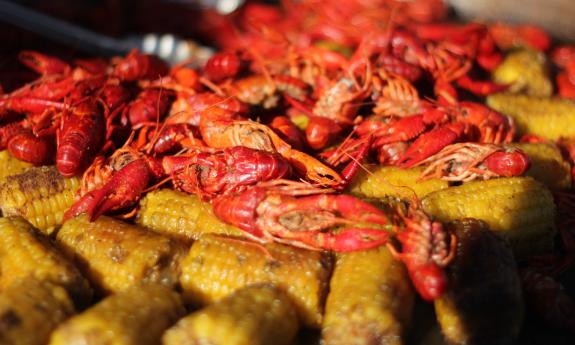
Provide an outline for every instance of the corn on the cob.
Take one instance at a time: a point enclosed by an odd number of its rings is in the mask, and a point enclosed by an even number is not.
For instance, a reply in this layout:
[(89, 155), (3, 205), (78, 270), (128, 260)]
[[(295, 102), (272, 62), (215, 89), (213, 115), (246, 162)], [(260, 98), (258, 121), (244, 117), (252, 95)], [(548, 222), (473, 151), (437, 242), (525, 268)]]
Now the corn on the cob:
[(75, 344), (92, 345), (112, 344), (117, 345), (154, 345), (159, 343), (162, 333), (182, 316), (185, 312), (179, 295), (169, 288), (159, 284), (135, 285), (129, 289), (109, 297), (82, 313), (68, 320), (57, 329), (51, 337), (50, 344), (55, 345)]
[(415, 194), (419, 199), (432, 192), (443, 189), (448, 188), (448, 182), (437, 179), (432, 179), (424, 181), (417, 181), (423, 171), (422, 167), (403, 169), (392, 166), (379, 166), (375, 167), (368, 167), (369, 173), (361, 170), (353, 180), (350, 186), (350, 193), (358, 197), (371, 198), (381, 198), (387, 196), (391, 196), (403, 198), (411, 198)]
[(530, 176), (543, 183), (552, 190), (556, 190), (567, 189), (571, 187), (571, 171), (570, 164), (563, 158), (560, 150), (556, 145), (549, 143), (520, 143), (512, 145), (518, 147), (530, 157), (531, 162), (531, 166), (525, 175)]
[(543, 53), (528, 49), (521, 49), (508, 54), (499, 66), (493, 71), (493, 80), (498, 83), (510, 85), (508, 91), (515, 93), (524, 93), (531, 96), (537, 96), (544, 97), (551, 96), (553, 92), (553, 85), (551, 80), (550, 80), (546, 58)]
[(490, 231), (484, 222), (473, 219), (465, 219), (449, 224), (458, 239), (458, 246), (455, 259), (447, 268), (450, 285), (447, 293), (435, 301), (436, 315), (443, 332), (450, 344), (513, 344), (518, 336), (523, 319), (524, 304), (521, 292), (521, 285), (512, 251), (508, 243), (495, 233)]
[(22, 173), (29, 168), (32, 167), (32, 164), (19, 160), (15, 158), (10, 154), (8, 150), (2, 150), (0, 153), (0, 165), (3, 169), (0, 169), (0, 183), (3, 183), (8, 176), (10, 176)]
[(285, 289), (294, 302), (302, 321), (308, 326), (317, 327), (321, 324), (324, 299), (327, 289), (331, 265), (329, 260), (321, 252), (309, 251), (273, 243), (264, 246), (242, 240), (211, 235), (205, 235), (193, 244), (188, 255), (182, 262), (182, 274), (180, 280), (186, 301), (195, 304), (207, 304), (231, 294), (234, 290), (256, 283), (271, 283)]
[(30, 278), (14, 282), (0, 294), (0, 345), (42, 345), (46, 344), (52, 331), (67, 318), (74, 314), (74, 306), (65, 289), (49, 282)]
[(515, 122), (519, 134), (531, 134), (552, 140), (557, 140), (561, 137), (569, 138), (575, 136), (575, 103), (567, 99), (555, 98), (540, 98), (523, 95), (516, 95), (508, 93), (489, 95), (487, 98), (487, 104), (494, 109), (502, 113), (511, 117)]
[(295, 309), (292, 302), (284, 291), (272, 285), (254, 285), (238, 290), (231, 295), (205, 308), (182, 319), (173, 327), (168, 330), (163, 337), (163, 345), (199, 344), (222, 345), (287, 345), (292, 343), (298, 327), (298, 321)]
[(160, 233), (184, 240), (190, 240), (199, 238), (202, 234), (211, 233), (238, 236), (242, 236), (242, 231), (221, 221), (214, 215), (210, 204), (202, 201), (195, 195), (191, 195), (184, 193), (167, 189), (163, 189), (148, 193), (142, 200), (140, 204), (140, 210), (137, 217), (138, 223)]
[(339, 344), (352, 345), (385, 344), (402, 344), (403, 334), (410, 320), (414, 301), (414, 293), (404, 267), (400, 262), (394, 259), (388, 249), (384, 247), (372, 250), (340, 254), (337, 259), (333, 275), (330, 284), (330, 291), (326, 303), (325, 318), (322, 327), (322, 343), (326, 345), (335, 345)]
[(551, 250), (555, 233), (555, 207), (551, 193), (543, 184), (529, 177), (516, 177), (512, 178), (500, 178), (483, 181), (474, 181), (430, 194), (422, 200), (423, 207), (427, 213), (444, 222), (465, 218), (476, 218), (484, 221), (489, 225), (490, 229), (497, 232), (503, 237), (509, 240), (517, 258), (524, 258), (528, 256)]
[(65, 287), (79, 306), (87, 305), (91, 298), (91, 290), (87, 282), (81, 275), (77, 269), (42, 236), (27, 222), (19, 217), (0, 218), (0, 290), (4, 289), (15, 281), (28, 277), (32, 277), (42, 281), (46, 280)]
[(65, 178), (61, 176), (55, 167), (37, 167), (28, 169), (23, 173), (7, 177), (5, 182), (0, 187), (0, 207), (4, 216), (21, 216), (44, 233), (50, 234), (56, 226), (61, 224), (64, 212), (72, 205), (75, 199), (75, 193), (79, 186), (79, 179), (75, 177), (71, 178)]
[(96, 222), (89, 222), (87, 216), (83, 215), (66, 222), (57, 233), (56, 240), (57, 245), (76, 261), (81, 271), (100, 292), (117, 292), (125, 289), (140, 282), (160, 282), (171, 287), (177, 283), (179, 272), (179, 262), (185, 253), (185, 247), (174, 240), (152, 232), (138, 226), (133, 225), (108, 217), (100, 217)]

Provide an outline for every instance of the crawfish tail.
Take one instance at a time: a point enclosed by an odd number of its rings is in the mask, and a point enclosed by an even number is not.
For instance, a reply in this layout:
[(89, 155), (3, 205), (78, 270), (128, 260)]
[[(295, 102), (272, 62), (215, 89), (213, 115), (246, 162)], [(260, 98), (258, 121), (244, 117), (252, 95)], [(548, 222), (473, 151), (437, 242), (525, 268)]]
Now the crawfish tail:
[(92, 102), (85, 102), (78, 106), (72, 114), (67, 114), (64, 118), (61, 132), (59, 136), (56, 160), (57, 167), (60, 173), (64, 176), (69, 177), (77, 175), (100, 148), (103, 142), (104, 130), (103, 118), (96, 104)]

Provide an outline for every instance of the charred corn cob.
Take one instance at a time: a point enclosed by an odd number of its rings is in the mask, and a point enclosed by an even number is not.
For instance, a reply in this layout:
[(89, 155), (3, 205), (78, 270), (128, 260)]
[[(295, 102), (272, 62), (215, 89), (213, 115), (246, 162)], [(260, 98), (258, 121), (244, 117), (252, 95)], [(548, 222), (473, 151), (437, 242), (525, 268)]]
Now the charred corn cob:
[(550, 79), (546, 58), (543, 53), (528, 49), (521, 49), (508, 54), (500, 65), (493, 71), (493, 80), (498, 83), (510, 85), (508, 91), (515, 93), (524, 93), (531, 96), (537, 96), (544, 97), (551, 96), (553, 92), (553, 85)]
[(330, 292), (327, 299), (324, 322), (322, 326), (322, 344), (329, 345), (343, 344), (347, 345), (376, 344), (403, 344), (403, 334), (410, 320), (414, 299), (414, 294), (408, 277), (403, 265), (398, 261), (394, 259), (386, 247), (371, 250), (342, 254), (338, 256), (330, 285)]
[(298, 323), (295, 308), (287, 295), (280, 289), (272, 285), (253, 285), (236, 291), (231, 295), (205, 308), (182, 319), (173, 327), (168, 330), (163, 337), (163, 345), (199, 344), (222, 345), (286, 345), (291, 344), (297, 331)]
[(77, 303), (82, 306), (87, 304), (91, 298), (91, 290), (86, 281), (75, 267), (61, 254), (25, 220), (19, 217), (0, 218), (0, 291), (16, 281), (28, 277), (32, 277), (42, 281), (46, 280), (65, 287)]
[(520, 330), (524, 313), (524, 303), (522, 298), (520, 281), (512, 251), (508, 243), (495, 233), (488, 230), (486, 223), (473, 219), (466, 219), (449, 224), (451, 229), (458, 239), (458, 246), (455, 259), (447, 268), (450, 285), (448, 292), (435, 301), (436, 314), (443, 333), (450, 344), (514, 344)]
[(567, 161), (563, 159), (562, 155), (558, 147), (554, 144), (538, 143), (521, 143), (513, 145), (519, 148), (529, 156), (531, 160), (531, 166), (525, 175), (530, 176), (543, 183), (550, 189), (555, 190), (567, 189), (571, 187), (571, 170), (570, 165)]
[(0, 207), (4, 216), (21, 216), (44, 233), (50, 234), (56, 226), (61, 224), (64, 212), (73, 204), (79, 184), (79, 178), (65, 178), (61, 176), (55, 167), (36, 167), (31, 168), (20, 174), (7, 177), (5, 182), (0, 187)]
[(159, 284), (138, 285), (105, 299), (91, 308), (67, 321), (56, 330), (51, 337), (50, 345), (80, 344), (87, 345), (102, 345), (106, 344), (123, 345), (154, 345), (159, 343), (162, 333), (184, 314), (183, 308), (180, 296), (169, 288)]
[(186, 301), (195, 304), (205, 304), (213, 302), (230, 294), (234, 291), (250, 284), (261, 283), (271, 283), (285, 289), (294, 302), (302, 321), (307, 325), (317, 328), (321, 322), (324, 298), (326, 294), (331, 265), (328, 259), (319, 252), (298, 249), (288, 246), (277, 244), (262, 245), (241, 240), (210, 235), (206, 235), (193, 244), (188, 255), (182, 262), (182, 274), (180, 280)]
[(202, 202), (197, 196), (167, 189), (163, 189), (148, 193), (142, 200), (140, 204), (140, 209), (137, 219), (138, 223), (160, 233), (178, 238), (184, 240), (198, 239), (202, 234), (213, 233), (237, 236), (241, 236), (244, 234), (240, 230), (219, 220), (213, 213), (211, 205), (206, 202)]
[(567, 99), (553, 98), (543, 98), (531, 97), (524, 95), (516, 95), (508, 93), (489, 95), (486, 100), (488, 105), (498, 111), (513, 118), (517, 127), (519, 134), (531, 134), (552, 140), (556, 140), (562, 137), (568, 138), (575, 137), (575, 103)]
[(512, 247), (517, 258), (523, 258), (527, 256), (547, 251), (552, 249), (555, 230), (555, 207), (551, 193), (543, 184), (529, 177), (516, 177), (512, 178), (500, 178), (484, 181), (474, 181), (430, 194), (422, 200), (423, 207), (427, 213), (444, 222), (470, 217), (485, 221), (491, 229), (510, 241)]
[(437, 179), (432, 179), (424, 181), (417, 181), (423, 171), (422, 167), (403, 169), (392, 166), (379, 166), (375, 167), (369, 167), (370, 173), (361, 170), (354, 179), (350, 187), (350, 193), (358, 197), (371, 198), (381, 198), (387, 196), (391, 196), (403, 198), (410, 198), (414, 196), (414, 192), (417, 197), (421, 198), (432, 192), (443, 189), (448, 188), (448, 182)]
[(83, 274), (90, 280), (94, 287), (104, 293), (121, 291), (140, 282), (160, 282), (169, 286), (175, 285), (178, 279), (180, 258), (185, 254), (185, 248), (174, 240), (133, 225), (108, 217), (100, 217), (96, 222), (89, 222), (87, 216), (83, 215), (66, 222), (58, 232), (56, 239), (57, 244), (65, 253), (74, 258)]
[(16, 175), (22, 173), (29, 168), (32, 167), (32, 164), (19, 160), (15, 158), (10, 154), (8, 150), (2, 150), (0, 153), (0, 165), (3, 169), (0, 169), (0, 183), (3, 183), (8, 176)]
[(52, 331), (67, 318), (74, 314), (74, 307), (64, 288), (45, 281), (30, 278), (14, 282), (0, 294), (0, 345), (42, 345), (46, 344)]

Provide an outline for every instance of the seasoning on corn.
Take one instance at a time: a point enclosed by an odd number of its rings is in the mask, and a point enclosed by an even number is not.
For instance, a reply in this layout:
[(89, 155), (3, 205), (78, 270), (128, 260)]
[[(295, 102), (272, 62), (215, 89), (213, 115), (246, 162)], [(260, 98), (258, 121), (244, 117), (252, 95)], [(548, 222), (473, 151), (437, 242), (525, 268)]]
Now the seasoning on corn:
[(40, 235), (30, 224), (20, 217), (6, 217), (0, 219), (0, 291), (18, 280), (28, 277), (32, 277), (42, 281), (49, 281), (64, 287), (79, 306), (87, 305), (91, 299), (91, 290), (87, 282), (70, 262), (49, 243), (48, 239)]
[(79, 179), (75, 177), (71, 178), (65, 178), (61, 176), (55, 166), (49, 167), (37, 167), (31, 168), (20, 174), (7, 177), (5, 182), (0, 187), (0, 207), (4, 216), (21, 216), (45, 234), (50, 234), (62, 221), (64, 212), (73, 204), (76, 191), (79, 186)]
[(16, 175), (22, 173), (29, 168), (32, 167), (32, 164), (27, 162), (22, 161), (14, 157), (10, 154), (8, 150), (2, 150), (0, 153), (0, 165), (3, 169), (0, 169), (0, 183), (3, 183), (8, 176)]
[(239, 239), (229, 238), (212, 235), (205, 235), (193, 244), (188, 255), (182, 262), (182, 273), (180, 280), (186, 301), (195, 304), (207, 304), (223, 298), (240, 288), (257, 283), (271, 283), (278, 286), (286, 291), (295, 304), (302, 322), (310, 327), (319, 327), (322, 317), (324, 297), (327, 292), (328, 282), (331, 267), (330, 262), (321, 252), (305, 250), (274, 243), (263, 245)]
[(322, 327), (322, 345), (337, 345), (404, 344), (404, 333), (410, 321), (414, 299), (414, 293), (404, 266), (398, 261), (394, 259), (386, 246), (371, 250), (340, 254), (337, 259), (333, 275), (330, 284), (330, 290), (327, 300), (324, 321)]
[(45, 345), (52, 331), (67, 318), (74, 314), (74, 306), (65, 289), (50, 282), (29, 278), (13, 282), (9, 287), (4, 289), (0, 295), (0, 344), (7, 345)]
[(66, 222), (57, 233), (56, 242), (59, 247), (77, 263), (79, 268), (95, 287), (104, 293), (117, 292), (125, 289), (140, 282), (158, 282), (172, 287), (177, 283), (179, 272), (179, 262), (185, 253), (185, 247), (174, 240), (149, 231), (141, 227), (133, 225), (108, 217), (103, 216), (94, 222), (90, 222), (84, 214)]
[(514, 344), (521, 328), (524, 312), (524, 304), (521, 292), (521, 285), (512, 251), (507, 242), (493, 232), (489, 231), (487, 224), (475, 219), (465, 219), (451, 223), (449, 227), (458, 237), (458, 246), (455, 259), (446, 269), (450, 284), (448, 292), (435, 301), (436, 315), (444, 335), (451, 344)]
[(494, 109), (513, 118), (519, 134), (530, 134), (542, 137), (551, 140), (557, 140), (561, 137), (569, 138), (575, 136), (575, 102), (566, 99), (541, 97), (532, 97), (524, 95), (518, 95), (507, 93), (489, 95), (487, 98), (487, 104)]
[(425, 168), (419, 167), (404, 169), (392, 166), (371, 166), (367, 169), (371, 172), (360, 171), (353, 180), (350, 189), (350, 193), (358, 197), (371, 198), (381, 198), (387, 196), (391, 196), (403, 198), (410, 198), (414, 196), (414, 192), (419, 199), (430, 193), (439, 190), (448, 188), (448, 182), (435, 178), (423, 181), (417, 181)]
[(159, 284), (146, 284), (134, 286), (122, 292), (106, 298), (99, 303), (80, 314), (70, 319), (60, 326), (51, 336), (50, 345), (67, 345), (71, 344), (94, 345), (110, 344), (119, 345), (154, 345), (159, 343), (162, 333), (182, 316), (185, 312), (179, 295), (169, 288)]
[(544, 97), (551, 96), (553, 92), (553, 85), (550, 78), (545, 54), (534, 50), (526, 49), (520, 49), (509, 53), (498, 67), (493, 71), (493, 80), (498, 83), (510, 85), (508, 91), (514, 93), (524, 93), (530, 96), (537, 96)]
[(543, 184), (529, 177), (515, 177), (511, 178), (500, 178), (483, 181), (473, 181), (459, 186), (436, 192), (430, 194), (421, 201), (426, 212), (441, 221), (446, 222), (464, 218), (475, 218), (485, 221), (491, 230), (498, 232), (501, 236), (509, 240), (515, 255), (518, 259), (552, 250), (555, 231), (555, 207), (551, 193)]
[(550, 190), (559, 190), (571, 188), (571, 171), (570, 164), (562, 156), (561, 152), (557, 146), (551, 143), (519, 143), (512, 145), (519, 148), (529, 156), (531, 161), (531, 166), (525, 175), (532, 177), (546, 185)]
[(136, 222), (154, 231), (183, 240), (191, 240), (199, 238), (202, 234), (213, 233), (236, 236), (242, 236), (244, 232), (219, 220), (213, 213), (211, 205), (209, 203), (201, 201), (198, 196), (184, 193), (168, 189), (161, 189), (149, 193), (141, 200), (139, 213)]
[(238, 290), (231, 295), (192, 314), (182, 319), (173, 327), (168, 330), (163, 337), (163, 345), (201, 344), (220, 345), (288, 345), (292, 343), (298, 328), (298, 321), (295, 308), (287, 295), (280, 289), (272, 285), (253, 285)]

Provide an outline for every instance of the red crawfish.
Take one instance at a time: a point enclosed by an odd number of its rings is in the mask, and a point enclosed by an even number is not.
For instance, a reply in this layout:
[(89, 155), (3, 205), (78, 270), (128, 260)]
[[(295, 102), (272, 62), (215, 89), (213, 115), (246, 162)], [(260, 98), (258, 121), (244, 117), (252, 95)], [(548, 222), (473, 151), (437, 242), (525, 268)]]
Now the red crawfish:
[[(411, 204), (405, 217), (401, 210), (399, 212), (405, 224), (405, 228), (397, 233), (396, 238), (401, 244), (401, 253), (390, 243), (386, 244), (393, 255), (405, 264), (413, 285), (423, 299), (431, 301), (441, 296), (447, 289), (448, 284), (447, 277), (443, 269), (453, 260), (457, 243), (456, 237), (448, 234), (440, 222), (433, 221), (422, 211), (418, 205)], [(452, 238), (448, 245), (448, 237)]]
[(97, 102), (93, 99), (87, 99), (69, 109), (63, 110), (60, 128), (57, 135), (58, 143), (56, 158), (56, 164), (59, 171), (63, 176), (70, 177), (79, 174), (92, 159), (102, 147), (105, 134), (105, 121), (103, 113)]
[(211, 56), (206, 63), (203, 70), (205, 76), (212, 81), (217, 83), (222, 81), (225, 79), (234, 77), (241, 71), (242, 67), (242, 62), (236, 53), (229, 52), (220, 52)]
[(368, 96), (369, 83), (367, 80), (361, 88), (358, 88), (355, 82), (349, 78), (341, 78), (321, 94), (313, 109), (313, 113), (306, 129), (306, 136), (307, 142), (312, 149), (322, 149), (332, 142), (335, 137), (346, 127), (351, 125), (363, 100)]
[(53, 136), (39, 135), (34, 134), (30, 129), (26, 129), (14, 135), (9, 139), (7, 148), (14, 157), (20, 160), (31, 163), (36, 166), (38, 166), (52, 163), (54, 155), (54, 140)]
[(516, 148), (492, 144), (464, 143), (459, 143), (446, 146), (438, 153), (424, 160), (417, 164), (426, 166), (419, 178), (421, 180), (432, 178), (438, 178), (449, 181), (460, 181), (464, 182), (476, 179), (487, 179), (497, 177), (508, 177), (519, 176), (525, 173), (530, 167), (530, 159), (525, 153)]
[(104, 180), (101, 185), (94, 184), (95, 189), (88, 191), (65, 212), (64, 219), (69, 219), (86, 212), (92, 222), (103, 214), (108, 212), (122, 210), (134, 205), (139, 199), (144, 191), (152, 181), (163, 176), (163, 170), (160, 161), (128, 146), (118, 149), (105, 163), (101, 159), (94, 163), (101, 165), (103, 163), (109, 166), (101, 166), (95, 169), (88, 169), (86, 173), (93, 177), (95, 171), (101, 173)]
[(142, 79), (156, 79), (168, 74), (169, 68), (166, 63), (154, 55), (144, 54), (140, 53), (137, 49), (133, 49), (130, 53), (123, 58), (118, 59), (115, 64), (112, 75), (123, 81), (136, 81)]
[(199, 126), (202, 112), (214, 107), (222, 108), (233, 113), (243, 114), (247, 113), (248, 108), (246, 104), (234, 98), (230, 97), (227, 98), (214, 93), (206, 92), (193, 94), (179, 93), (177, 98), (172, 105), (169, 116), (165, 120), (166, 124), (186, 123), (195, 126)]
[(18, 56), (20, 62), (29, 68), (42, 75), (63, 74), (69, 74), (72, 70), (70, 65), (62, 60), (58, 58), (37, 52), (33, 51), (29, 51), (21, 51)]
[(242, 146), (279, 154), (291, 164), (296, 174), (315, 184), (341, 190), (348, 184), (359, 168), (360, 163), (367, 155), (370, 143), (372, 142), (368, 141), (358, 149), (353, 161), (344, 168), (340, 175), (331, 168), (313, 157), (301, 151), (294, 149), (285, 141), (280, 138), (272, 129), (265, 125), (256, 122), (246, 121), (237, 115), (218, 108), (203, 113), (200, 128), (203, 141), (211, 148), (224, 148), (236, 146)]
[[(373, 248), (386, 243), (389, 236), (389, 230), (393, 227), (388, 217), (379, 209), (367, 203), (348, 195), (317, 194), (297, 197), (298, 192), (304, 193), (314, 193), (305, 187), (298, 191), (289, 189), (281, 190), (272, 187), (254, 186), (237, 193), (219, 197), (212, 201), (214, 212), (218, 218), (243, 230), (248, 238), (261, 243), (278, 242), (304, 248), (319, 250), (331, 250), (339, 252), (347, 252)], [(331, 230), (338, 226), (344, 227), (336, 233)]]
[(164, 172), (172, 177), (172, 182), (177, 189), (199, 195), (205, 199), (209, 199), (241, 190), (247, 186), (262, 182), (280, 179), (288, 176), (291, 172), (291, 166), (283, 157), (276, 153), (272, 153), (240, 146), (216, 150), (199, 150), (181, 155), (164, 157), (162, 161)]
[(150, 88), (142, 91), (138, 95), (124, 110), (122, 116), (122, 122), (126, 127), (129, 122), (131, 129), (136, 129), (145, 124), (155, 123), (163, 119), (163, 118), (167, 113), (174, 98), (174, 94), (173, 91), (165, 89)]

